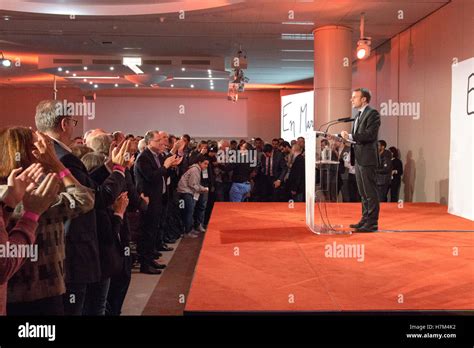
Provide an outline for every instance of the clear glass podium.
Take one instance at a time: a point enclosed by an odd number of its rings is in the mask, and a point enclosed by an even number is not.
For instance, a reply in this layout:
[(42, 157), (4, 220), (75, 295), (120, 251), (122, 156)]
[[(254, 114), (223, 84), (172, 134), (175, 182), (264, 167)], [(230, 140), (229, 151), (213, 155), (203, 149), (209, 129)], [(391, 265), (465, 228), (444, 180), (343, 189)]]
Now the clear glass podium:
[[(323, 152), (321, 156), (317, 156), (317, 138), (326, 139), (325, 133), (321, 132), (312, 131), (306, 134), (305, 141), (305, 171), (306, 193), (306, 224), (313, 233), (320, 235), (348, 235), (353, 233), (350, 228), (341, 224), (340, 211), (342, 204), (338, 200), (338, 180), (339, 160), (338, 155), (332, 152), (331, 147), (333, 140), (328, 140), (330, 145), (328, 154)], [(317, 170), (319, 173), (319, 181), (317, 184), (316, 175)]]

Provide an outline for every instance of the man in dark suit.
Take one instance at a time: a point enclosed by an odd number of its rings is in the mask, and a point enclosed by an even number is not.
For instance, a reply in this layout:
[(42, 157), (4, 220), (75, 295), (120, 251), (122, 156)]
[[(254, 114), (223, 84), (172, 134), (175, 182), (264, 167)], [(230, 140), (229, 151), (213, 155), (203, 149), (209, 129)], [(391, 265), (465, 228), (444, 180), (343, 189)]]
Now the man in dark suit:
[(341, 136), (345, 139), (349, 139), (357, 142), (351, 146), (351, 164), (355, 164), (355, 170), (358, 189), (362, 200), (362, 218), (357, 224), (349, 225), (357, 232), (374, 232), (378, 230), (379, 202), (376, 184), (376, 169), (379, 161), (377, 144), (379, 127), (381, 123), (379, 112), (369, 106), (371, 95), (368, 89), (362, 88), (358, 88), (353, 91), (351, 99), (352, 106), (357, 112), (350, 135), (347, 131), (341, 132)]
[(167, 183), (170, 172), (170, 168), (178, 166), (181, 162), (182, 158), (174, 155), (168, 157), (161, 163), (163, 155), (168, 146), (168, 136), (166, 133), (157, 131), (148, 131), (145, 136), (146, 148), (138, 157), (134, 165), (135, 178), (138, 192), (143, 194), (149, 198), (148, 206), (141, 218), (141, 234), (139, 242), (139, 251), (141, 258), (141, 265), (140, 272), (150, 274), (160, 274), (165, 265), (161, 264), (156, 261), (158, 255), (156, 253), (160, 245), (158, 245), (162, 239), (161, 235), (164, 211), (164, 207), (163, 203), (167, 192)]
[(290, 169), (287, 184), (291, 197), (295, 202), (303, 202), (305, 199), (305, 159), (302, 154), (302, 150), (303, 150), (299, 144), (295, 143), (292, 147), (293, 162)]
[(87, 213), (65, 223), (66, 249), (65, 273), (66, 277), (65, 315), (82, 315), (83, 313), (94, 312), (95, 308), (85, 309), (86, 297), (96, 297), (95, 290), (101, 279), (101, 275), (96, 218), (96, 210), (111, 206), (122, 191), (125, 184), (124, 166), (128, 163), (125, 154), (127, 150), (125, 143), (112, 154), (111, 162), (117, 164), (109, 170), (109, 177), (99, 186), (89, 175), (86, 168), (79, 158), (73, 155), (68, 145), (71, 141), (74, 128), (78, 122), (71, 117), (62, 115), (58, 110), (58, 101), (52, 100), (46, 100), (39, 103), (36, 110), (35, 120), (38, 130), (43, 132), (53, 139), (56, 154), (62, 163), (81, 184), (93, 189), (95, 193), (95, 204), (94, 209)]
[(376, 170), (376, 178), (377, 190), (380, 202), (387, 202), (387, 197), (389, 188), (391, 184), (392, 168), (392, 153), (386, 149), (387, 143), (383, 140), (378, 140), (379, 158), (379, 162), (378, 166)]
[(257, 173), (258, 177), (255, 189), (256, 189), (255, 194), (260, 201), (277, 201), (279, 190), (286, 174), (287, 168), (287, 164), (285, 160), (284, 155), (270, 144), (266, 144), (263, 149), (263, 153), (261, 159), (260, 164), (257, 169)]

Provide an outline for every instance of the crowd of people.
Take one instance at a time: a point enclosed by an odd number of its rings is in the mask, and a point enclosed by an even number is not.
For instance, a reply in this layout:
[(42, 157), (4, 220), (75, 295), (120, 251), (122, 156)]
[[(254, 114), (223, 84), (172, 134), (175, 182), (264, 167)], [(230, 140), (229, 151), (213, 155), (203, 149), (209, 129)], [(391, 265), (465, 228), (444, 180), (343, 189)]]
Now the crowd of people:
[[(112, 133), (102, 129), (89, 130), (82, 136), (73, 138), (77, 121), (71, 117), (58, 114), (55, 100), (44, 100), (37, 106), (35, 120), (37, 130), (19, 126), (0, 129), (0, 245), (8, 245), (11, 250), (29, 245), (37, 247), (34, 259), (18, 253), (16, 257), (0, 257), (0, 314), (17, 315), (120, 315), (130, 282), (134, 263), (139, 264), (141, 273), (160, 274), (166, 266), (161, 260), (163, 253), (174, 250), (169, 246), (181, 238), (196, 238), (207, 230), (215, 202), (250, 202), (288, 201), (303, 202), (305, 198), (305, 139), (301, 137), (290, 142), (277, 137), (267, 144), (262, 138), (247, 140), (194, 141), (187, 133), (178, 137), (159, 130), (152, 130), (141, 136), (116, 131)], [(327, 150), (340, 162), (336, 176), (330, 168), (328, 174), (317, 177), (320, 186), (328, 185), (328, 199), (335, 200), (340, 191), (345, 202), (359, 201), (354, 171), (350, 164), (348, 145), (338, 142), (332, 144), (322, 139), (321, 150)], [(386, 201), (391, 190), (391, 201), (397, 201), (403, 169), (396, 148), (386, 149), (386, 144), (382, 139), (379, 143), (380, 162), (377, 171), (377, 182), (381, 201)]]

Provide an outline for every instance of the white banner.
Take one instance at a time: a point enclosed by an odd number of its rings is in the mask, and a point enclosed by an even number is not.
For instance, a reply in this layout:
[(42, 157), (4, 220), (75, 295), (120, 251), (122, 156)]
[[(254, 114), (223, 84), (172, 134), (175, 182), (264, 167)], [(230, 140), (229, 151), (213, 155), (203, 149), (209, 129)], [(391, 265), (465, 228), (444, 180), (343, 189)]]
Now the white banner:
[(289, 142), (301, 136), (304, 137), (307, 132), (313, 130), (314, 118), (314, 91), (309, 91), (307, 92), (300, 93), (284, 96), (281, 99), (281, 138), (282, 138)]
[(451, 129), (450, 150), (449, 173), (449, 199), (448, 212), (474, 221), (474, 169), (474, 149), (473, 145), (474, 129), (474, 57), (452, 65), (452, 87), (451, 110)]

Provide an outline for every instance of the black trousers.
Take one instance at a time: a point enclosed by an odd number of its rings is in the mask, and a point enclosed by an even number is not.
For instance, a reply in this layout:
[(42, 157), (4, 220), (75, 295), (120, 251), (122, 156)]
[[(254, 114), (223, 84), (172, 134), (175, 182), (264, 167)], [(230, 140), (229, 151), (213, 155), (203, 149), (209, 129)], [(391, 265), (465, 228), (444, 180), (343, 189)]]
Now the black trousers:
[(387, 202), (387, 197), (390, 186), (389, 184), (384, 184), (386, 185), (377, 185), (377, 188), (379, 200), (381, 202)]
[(163, 210), (163, 206), (161, 201), (153, 201), (151, 200), (145, 212), (141, 213), (141, 222), (140, 235), (138, 243), (138, 253), (140, 254), (142, 263), (150, 263), (154, 258), (154, 253), (158, 243), (162, 240), (162, 229), (161, 229)]
[(355, 166), (356, 180), (362, 204), (362, 217), (361, 222), (369, 226), (378, 225), (379, 211), (379, 202), (376, 184), (376, 166), (362, 166), (356, 163)]
[(348, 173), (348, 175), (347, 179), (343, 180), (342, 189), (343, 201), (346, 202), (360, 202), (360, 198), (358, 190), (356, 177), (355, 174)]
[(389, 200), (392, 202), (398, 202), (399, 198), (400, 189), (401, 185), (401, 179), (399, 178), (397, 179), (393, 179), (391, 183), (390, 192), (391, 199)]

